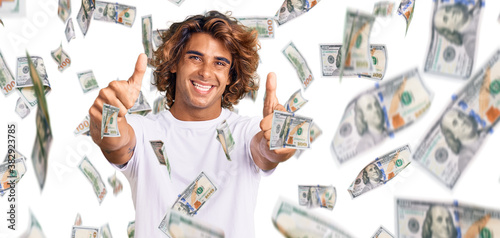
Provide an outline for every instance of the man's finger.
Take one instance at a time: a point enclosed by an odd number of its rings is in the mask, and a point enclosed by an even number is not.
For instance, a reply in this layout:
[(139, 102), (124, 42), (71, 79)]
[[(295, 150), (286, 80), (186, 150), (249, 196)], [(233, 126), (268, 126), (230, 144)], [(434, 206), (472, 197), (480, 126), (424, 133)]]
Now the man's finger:
[(274, 72), (272, 72), (268, 74), (266, 84), (266, 96), (264, 102), (264, 108), (263, 113), (264, 117), (272, 113), (273, 113), (274, 107), (278, 104), (279, 104), (278, 100), (276, 96), (276, 89), (277, 87), (276, 76)]
[(143, 53), (141, 53), (138, 58), (136, 63), (135, 68), (133, 75), (129, 78), (128, 83), (140, 91), (142, 84), (143, 77), (145, 73), (147, 65), (147, 56)]

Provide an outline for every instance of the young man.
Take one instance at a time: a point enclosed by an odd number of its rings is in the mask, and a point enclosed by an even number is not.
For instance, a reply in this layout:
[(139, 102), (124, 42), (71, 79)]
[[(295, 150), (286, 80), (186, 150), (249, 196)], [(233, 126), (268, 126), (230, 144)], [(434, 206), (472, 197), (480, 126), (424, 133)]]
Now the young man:
[[(203, 172), (217, 189), (199, 209), (194, 217), (223, 230), (227, 237), (254, 237), (254, 211), (260, 176), (269, 173), (280, 163), (290, 158), (296, 150), (284, 148), (271, 151), (269, 145), (274, 110), (285, 110), (276, 97), (276, 77), (274, 73), (267, 74), (266, 95), (263, 112), (263, 119), (242, 117), (228, 110), (250, 90), (256, 88), (254, 80), (258, 63), (258, 53), (259, 45), (256, 32), (241, 26), (235, 20), (217, 12), (209, 12), (204, 15), (193, 16), (182, 22), (174, 23), (163, 36), (163, 44), (155, 53), (156, 85), (160, 92), (164, 90), (167, 104), (171, 109), (158, 114), (144, 117), (127, 114), (127, 110), (133, 106), (139, 94), (146, 65), (146, 55), (140, 54), (134, 73), (128, 81), (114, 81), (101, 91), (89, 111), (92, 137), (110, 163), (125, 174), (131, 186), (136, 213), (135, 225), (137, 237), (164, 237), (158, 227), (164, 216), (187, 187)], [(118, 123), (121, 137), (100, 137), (103, 103), (119, 107)], [(221, 145), (216, 138), (216, 129), (223, 121), (227, 122), (235, 142), (230, 161), (226, 157)], [(149, 141), (160, 140), (165, 143), (165, 149), (171, 169), (171, 174), (166, 166), (159, 163)]]

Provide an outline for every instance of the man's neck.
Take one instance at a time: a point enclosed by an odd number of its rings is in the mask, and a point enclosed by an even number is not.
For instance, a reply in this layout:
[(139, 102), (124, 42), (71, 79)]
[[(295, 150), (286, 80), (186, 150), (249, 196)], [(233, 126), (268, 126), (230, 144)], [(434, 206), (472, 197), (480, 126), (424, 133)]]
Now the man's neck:
[(220, 107), (212, 109), (200, 109), (183, 107), (180, 105), (176, 106), (175, 102), (170, 109), (171, 114), (178, 120), (183, 121), (203, 121), (212, 120), (218, 118), (222, 112), (222, 107)]

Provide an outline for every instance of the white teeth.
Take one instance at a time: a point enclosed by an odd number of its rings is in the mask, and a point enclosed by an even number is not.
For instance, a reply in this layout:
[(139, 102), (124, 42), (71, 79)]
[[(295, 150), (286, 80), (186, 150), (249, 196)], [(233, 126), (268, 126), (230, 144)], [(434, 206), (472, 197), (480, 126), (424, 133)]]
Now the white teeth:
[(211, 86), (206, 86), (199, 84), (198, 84), (194, 82), (193, 81), (193, 85), (198, 89), (202, 91), (207, 91), (213, 87)]

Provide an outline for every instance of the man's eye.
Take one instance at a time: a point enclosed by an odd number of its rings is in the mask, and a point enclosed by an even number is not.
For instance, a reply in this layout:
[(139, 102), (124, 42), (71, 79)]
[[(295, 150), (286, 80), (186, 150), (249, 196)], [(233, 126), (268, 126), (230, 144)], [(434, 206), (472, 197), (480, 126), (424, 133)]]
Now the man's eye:
[(201, 58), (195, 55), (191, 55), (189, 58), (189, 59), (200, 60), (201, 60)]
[(216, 64), (220, 66), (226, 66), (226, 63), (222, 62), (217, 62)]

